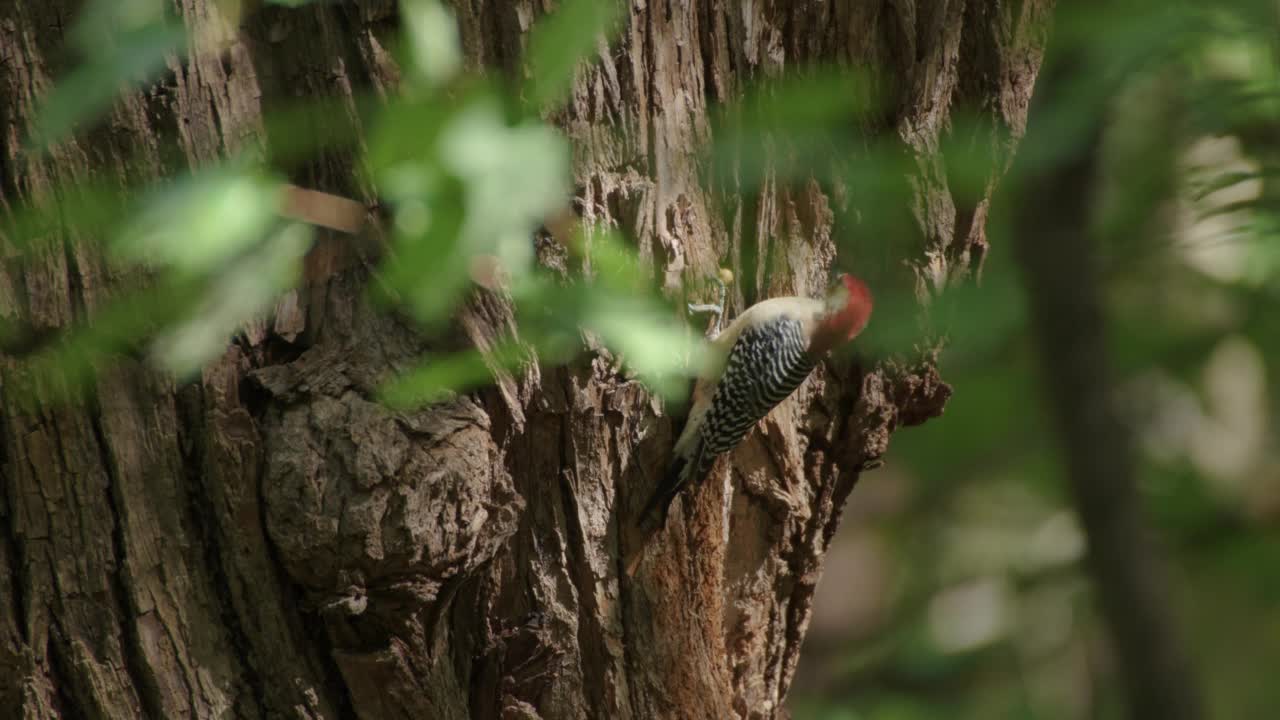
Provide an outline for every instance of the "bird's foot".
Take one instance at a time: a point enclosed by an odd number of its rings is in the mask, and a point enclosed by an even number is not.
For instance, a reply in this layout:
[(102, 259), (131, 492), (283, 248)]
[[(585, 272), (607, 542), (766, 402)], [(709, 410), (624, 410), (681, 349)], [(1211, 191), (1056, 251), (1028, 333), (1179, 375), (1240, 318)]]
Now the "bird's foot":
[(718, 335), (721, 330), (727, 293), (726, 275), (731, 282), (732, 275), (727, 269), (722, 269), (713, 280), (719, 287), (717, 303), (689, 303), (687, 306), (690, 313), (714, 313), (715, 317), (713, 328), (713, 336)]

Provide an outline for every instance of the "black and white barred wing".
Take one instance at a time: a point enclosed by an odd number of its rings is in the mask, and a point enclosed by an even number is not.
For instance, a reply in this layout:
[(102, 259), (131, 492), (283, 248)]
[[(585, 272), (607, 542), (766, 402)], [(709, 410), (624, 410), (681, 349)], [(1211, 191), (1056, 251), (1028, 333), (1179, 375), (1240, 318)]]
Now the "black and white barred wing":
[(699, 441), (686, 456), (676, 456), (664, 479), (641, 512), (642, 521), (659, 511), (660, 524), (664, 523), (670, 504), (685, 486), (701, 482), (710, 471), (717, 457), (737, 445), (752, 427), (798, 387), (812, 370), (814, 363), (806, 352), (807, 344), (801, 323), (789, 317), (780, 316), (768, 322), (744, 328), (729, 353), (724, 372), (714, 390), (711, 402), (699, 431)]
[(717, 384), (702, 430), (704, 471), (702, 467), (695, 479), (700, 480), (717, 456), (735, 447), (753, 426), (799, 387), (815, 366), (807, 351), (807, 342), (800, 322), (783, 314), (770, 322), (745, 328), (737, 339), (730, 352), (724, 373)]

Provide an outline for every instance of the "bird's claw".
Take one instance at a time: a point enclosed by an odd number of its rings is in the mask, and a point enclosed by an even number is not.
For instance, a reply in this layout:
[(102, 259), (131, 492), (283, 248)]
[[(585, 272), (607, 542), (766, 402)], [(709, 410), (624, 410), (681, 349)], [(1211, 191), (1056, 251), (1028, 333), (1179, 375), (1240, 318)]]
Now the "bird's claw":
[(719, 334), (722, 324), (725, 303), (727, 298), (727, 293), (728, 289), (725, 280), (718, 275), (712, 278), (719, 288), (717, 303), (692, 303), (686, 304), (690, 313), (715, 313), (715, 320), (713, 330), (713, 334)]
[(714, 313), (720, 316), (723, 312), (723, 309), (721, 305), (715, 304), (703, 304), (689, 303), (687, 306), (690, 313)]

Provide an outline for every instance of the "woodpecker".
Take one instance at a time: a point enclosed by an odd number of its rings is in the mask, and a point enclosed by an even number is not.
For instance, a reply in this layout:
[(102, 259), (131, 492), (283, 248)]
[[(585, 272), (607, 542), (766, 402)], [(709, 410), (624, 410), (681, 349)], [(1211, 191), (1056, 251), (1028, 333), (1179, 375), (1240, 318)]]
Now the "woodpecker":
[[(666, 475), (642, 511), (638, 525), (646, 523), (656, 511), (659, 515), (658, 530), (663, 526), (671, 503), (683, 488), (697, 485), (707, 476), (718, 457), (735, 447), (753, 426), (800, 386), (825, 353), (858, 335), (866, 325), (872, 309), (872, 297), (864, 282), (842, 273), (822, 300), (803, 297), (782, 297), (769, 299), (753, 305), (710, 341), (712, 363), (695, 385), (689, 417), (674, 447), (673, 458)], [(640, 560), (638, 552), (630, 570)]]

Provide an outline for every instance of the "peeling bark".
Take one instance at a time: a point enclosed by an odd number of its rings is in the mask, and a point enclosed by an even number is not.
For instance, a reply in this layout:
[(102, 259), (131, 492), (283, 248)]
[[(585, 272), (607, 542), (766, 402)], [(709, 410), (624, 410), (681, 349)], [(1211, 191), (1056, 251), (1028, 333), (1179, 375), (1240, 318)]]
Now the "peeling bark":
[[(601, 350), (563, 367), (530, 367), (490, 388), (414, 412), (394, 412), (373, 400), (376, 384), (428, 351), (486, 344), (515, 322), (504, 297), (478, 289), (446, 338), (428, 339), (366, 303), (360, 246), (323, 236), (308, 261), (325, 278), (285, 296), (270, 323), (254, 323), (196, 382), (183, 385), (125, 356), (95, 367), (93, 401), (68, 405), (20, 357), (0, 356), (0, 704), (27, 718), (227, 717), (392, 718), (780, 717), (797, 660), (825, 550), (861, 468), (883, 455), (893, 430), (938, 415), (949, 393), (930, 354), (903, 363), (827, 363), (753, 433), (702, 489), (677, 501), (666, 531), (635, 580), (625, 580), (619, 562), (634, 541), (624, 529), (664, 467), (676, 427), (666, 410)], [(1039, 57), (1049, 0), (990, 5), (949, 0), (679, 4), (635, 1), (618, 39), (580, 70), (568, 104), (547, 114), (573, 141), (578, 210), (587, 224), (623, 228), (665, 289), (696, 288), (722, 264), (734, 268), (733, 309), (773, 294), (817, 292), (836, 253), (835, 222), (858, 223), (868, 199), (807, 183), (709, 189), (700, 173), (713, 107), (790, 67), (822, 62), (871, 69), (891, 100), (886, 117), (859, 130), (914, 161), (902, 182), (913, 189), (914, 236), (892, 242), (893, 257), (854, 260), (898, 264), (923, 293), (980, 265), (986, 202), (1003, 166), (993, 167), (985, 195), (956, 201), (939, 148), (954, 107), (978, 108), (979, 144), (1007, 156), (1020, 133)], [(244, 151), (272, 158), (287, 138), (272, 138), (263, 114), (302, 98), (324, 98), (338, 111), (312, 115), (313, 132), (360, 128), (354, 92), (393, 93), (399, 74), (386, 49), (398, 23), (391, 0), (259, 10), (234, 27), (210, 0), (174, 2), (194, 42), (160, 82), (125, 94), (104, 121), (42, 159), (19, 152), (35, 99), (53, 83), (74, 2), (5, 0), (0, 17), (0, 209), (51, 202), (60, 189), (88, 177), (138, 183)], [(0, 268), (0, 314), (43, 333), (89, 318), (134, 278), (108, 273), (97, 240), (62, 232), (23, 263)], [(524, 38), (546, 3), (456, 0), (464, 51), (473, 69), (519, 75)], [(372, 202), (342, 147), (286, 168), (296, 184)], [(35, 403), (19, 403), (16, 388), (28, 389)]]

